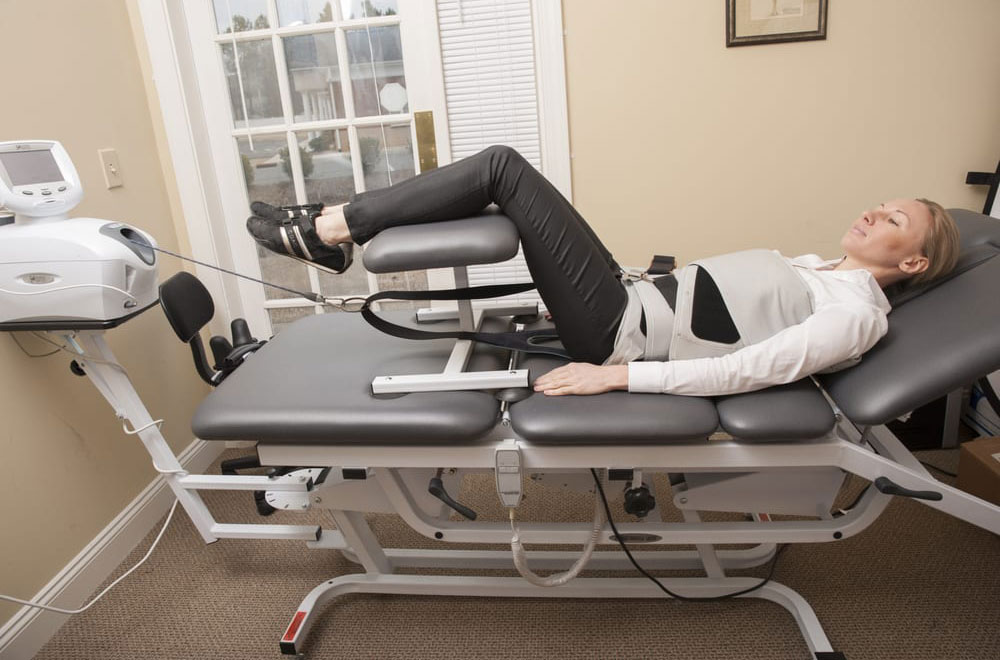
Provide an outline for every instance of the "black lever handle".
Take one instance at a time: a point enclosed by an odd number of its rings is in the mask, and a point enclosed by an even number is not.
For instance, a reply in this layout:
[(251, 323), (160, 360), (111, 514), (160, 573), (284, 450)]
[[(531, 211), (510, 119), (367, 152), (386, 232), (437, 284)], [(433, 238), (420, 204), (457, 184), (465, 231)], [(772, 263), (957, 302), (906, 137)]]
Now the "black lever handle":
[(221, 370), (226, 358), (231, 352), (233, 347), (229, 340), (221, 336), (212, 336), (209, 343), (215, 362), (214, 369)]
[(476, 512), (451, 498), (445, 490), (442, 480), (438, 477), (434, 477), (430, 481), (428, 488), (428, 492), (443, 502), (461, 515), (470, 520), (474, 520), (478, 517)]
[(885, 494), (900, 496), (932, 501), (939, 501), (943, 499), (943, 495), (939, 492), (933, 491), (921, 491), (908, 489), (899, 485), (885, 477), (879, 477), (873, 482), (877, 490)]
[(981, 172), (967, 172), (966, 184), (975, 185), (984, 185), (989, 186), (983, 212), (984, 215), (989, 215), (994, 206), (995, 199), (1000, 188), (1000, 162), (995, 173)]
[(247, 323), (245, 319), (237, 318), (231, 322), (232, 343), (234, 347), (238, 347), (257, 342), (252, 336)]

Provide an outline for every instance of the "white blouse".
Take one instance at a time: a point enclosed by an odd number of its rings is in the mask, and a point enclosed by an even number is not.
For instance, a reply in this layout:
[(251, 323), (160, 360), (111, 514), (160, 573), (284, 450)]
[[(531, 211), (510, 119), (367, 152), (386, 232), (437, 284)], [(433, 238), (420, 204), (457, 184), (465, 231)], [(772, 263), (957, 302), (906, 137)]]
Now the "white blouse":
[(795, 381), (812, 374), (852, 366), (887, 332), (890, 303), (869, 271), (863, 269), (839, 271), (831, 269), (842, 260), (825, 261), (816, 255), (803, 255), (787, 261), (797, 268), (813, 294), (814, 313), (801, 323), (784, 329), (766, 340), (720, 357), (670, 361), (629, 362), (629, 392), (666, 393), (689, 395), (722, 395), (746, 392)]

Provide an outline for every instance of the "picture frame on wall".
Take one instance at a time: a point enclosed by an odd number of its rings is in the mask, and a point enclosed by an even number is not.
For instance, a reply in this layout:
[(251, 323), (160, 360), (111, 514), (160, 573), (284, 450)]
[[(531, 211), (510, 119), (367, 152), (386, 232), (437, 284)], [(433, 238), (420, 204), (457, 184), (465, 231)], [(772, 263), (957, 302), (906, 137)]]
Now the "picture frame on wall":
[(826, 39), (828, 0), (726, 0), (727, 47), (799, 41)]

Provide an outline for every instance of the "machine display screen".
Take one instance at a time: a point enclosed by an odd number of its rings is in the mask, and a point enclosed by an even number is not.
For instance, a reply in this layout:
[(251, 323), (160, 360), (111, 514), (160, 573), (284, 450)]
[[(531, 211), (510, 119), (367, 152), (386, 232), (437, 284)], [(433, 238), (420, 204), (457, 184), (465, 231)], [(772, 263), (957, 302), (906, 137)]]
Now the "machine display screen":
[(47, 149), (40, 150), (7, 152), (0, 153), (0, 159), (10, 178), (11, 186), (17, 186), (62, 181), (64, 177), (51, 151)]

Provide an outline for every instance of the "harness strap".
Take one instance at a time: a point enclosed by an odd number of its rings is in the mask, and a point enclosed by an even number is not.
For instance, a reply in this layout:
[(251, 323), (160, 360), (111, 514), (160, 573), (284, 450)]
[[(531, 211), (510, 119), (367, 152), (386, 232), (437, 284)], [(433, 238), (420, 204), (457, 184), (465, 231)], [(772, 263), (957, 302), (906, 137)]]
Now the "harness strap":
[[(421, 330), (392, 323), (380, 317), (372, 311), (371, 304), (383, 299), (408, 300), (470, 300), (492, 298), (526, 292), (536, 287), (532, 282), (518, 284), (494, 285), (443, 290), (415, 291), (386, 291), (373, 294), (365, 299), (360, 310), (362, 317), (375, 328), (392, 336), (410, 340), (461, 339), (477, 341), (511, 350), (550, 355), (565, 359), (573, 359), (564, 349), (544, 346), (543, 342), (558, 340), (558, 334), (551, 328), (516, 332), (434, 331)], [(643, 280), (637, 289), (642, 291), (642, 305), (637, 298), (633, 305), (636, 309), (635, 319), (629, 325), (638, 324), (643, 308), (650, 307), (647, 318), (655, 316), (649, 323), (656, 323), (658, 330), (646, 339), (646, 350), (664, 360), (669, 345), (672, 314), (670, 307), (665, 310), (649, 282)], [(647, 275), (670, 273), (676, 265), (673, 257), (656, 255), (647, 271), (623, 271), (623, 279), (638, 280)], [(676, 296), (676, 282), (664, 282), (665, 287), (656, 286), (668, 301)], [(655, 278), (666, 280), (674, 278)]]
[(669, 305), (654, 284), (646, 280), (637, 280), (632, 283), (640, 301), (646, 322), (645, 343), (643, 354), (643, 360), (667, 360), (673, 328), (673, 312)]
[(563, 349), (541, 345), (542, 342), (557, 340), (558, 336), (553, 329), (541, 329), (516, 332), (432, 331), (415, 329), (390, 322), (378, 316), (370, 307), (372, 303), (385, 299), (406, 300), (468, 300), (492, 298), (526, 292), (536, 287), (533, 283), (495, 285), (442, 290), (414, 291), (389, 291), (379, 292), (367, 297), (360, 311), (363, 318), (371, 325), (384, 333), (404, 339), (419, 340), (444, 339), (461, 339), (477, 341), (511, 350), (550, 355), (570, 360), (568, 353)]

